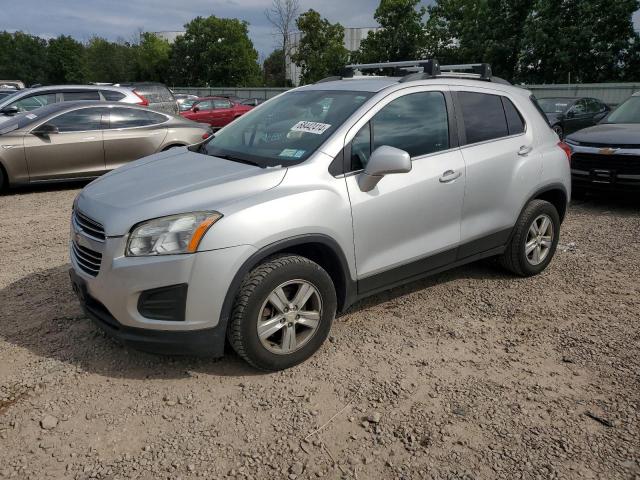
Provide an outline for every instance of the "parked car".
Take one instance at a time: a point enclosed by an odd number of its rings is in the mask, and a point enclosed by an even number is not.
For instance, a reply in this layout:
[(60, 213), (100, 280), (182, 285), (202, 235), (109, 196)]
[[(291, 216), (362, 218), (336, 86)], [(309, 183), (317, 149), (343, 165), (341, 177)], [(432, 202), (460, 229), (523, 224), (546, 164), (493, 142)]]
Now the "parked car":
[(175, 97), (178, 104), (179, 110), (180, 112), (189, 110), (193, 105), (197, 101), (201, 98), (195, 95), (185, 94), (174, 94)]
[(133, 92), (144, 100), (143, 105), (148, 106), (155, 110), (177, 115), (179, 112), (178, 104), (171, 90), (165, 84), (150, 82), (131, 82), (129, 83), (120, 83), (119, 86), (130, 88)]
[(573, 152), (571, 168), (573, 187), (576, 195), (580, 196), (588, 191), (640, 192), (640, 92), (637, 92), (623, 103), (599, 124), (569, 135), (566, 140)]
[(265, 99), (257, 98), (249, 98), (247, 99), (242, 99), (239, 103), (250, 106), (255, 107), (265, 102), (266, 101)]
[(174, 147), (200, 143), (212, 133), (210, 129), (196, 123), (145, 108), (114, 102), (65, 102), (52, 104), (34, 111), (17, 115), (0, 125), (0, 186), (96, 177), (133, 160)]
[(71, 101), (115, 101), (132, 104), (148, 105), (148, 101), (129, 88), (110, 86), (62, 85), (31, 88), (17, 91), (13, 94), (0, 99), (0, 124), (18, 113), (27, 112), (55, 103)]
[(7, 88), (24, 89), (25, 85), (22, 81), (18, 80), (0, 80), (0, 88)]
[(542, 272), (553, 258), (570, 194), (569, 148), (560, 142), (531, 100), (531, 93), (487, 76), (437, 75), (448, 68), (420, 61), (424, 72), (401, 78), (371, 77), (330, 80), (289, 91), (235, 121), (199, 147), (163, 153), (135, 162), (95, 181), (83, 189), (74, 203), (70, 249), (72, 283), (88, 316), (112, 336), (141, 349), (171, 353), (222, 354), (226, 337), (239, 355), (258, 368), (269, 370), (288, 368), (309, 358), (327, 338), (336, 310), (343, 310), (359, 299), (376, 292), (482, 258), (498, 256), (503, 267), (524, 278)]
[(14, 88), (0, 88), (0, 100), (16, 93), (18, 90)]
[(252, 109), (253, 107), (236, 103), (224, 97), (204, 97), (195, 102), (189, 110), (180, 112), (180, 115), (191, 120), (203, 123), (207, 123), (215, 129), (222, 128), (244, 114)]
[(538, 104), (544, 112), (552, 128), (558, 135), (562, 139), (567, 135), (583, 128), (595, 125), (609, 113), (610, 108), (598, 99), (585, 97), (580, 98), (562, 97), (555, 97), (551, 98), (538, 98)]

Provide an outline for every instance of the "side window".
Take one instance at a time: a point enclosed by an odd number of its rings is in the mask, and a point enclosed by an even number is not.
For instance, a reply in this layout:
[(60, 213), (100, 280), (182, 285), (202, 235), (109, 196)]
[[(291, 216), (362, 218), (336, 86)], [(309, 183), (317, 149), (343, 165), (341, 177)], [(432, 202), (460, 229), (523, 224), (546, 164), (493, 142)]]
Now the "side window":
[(392, 101), (376, 114), (371, 121), (373, 141), (372, 151), (381, 146), (386, 145), (395, 147), (406, 151), (413, 157), (429, 154), (449, 148), (448, 118), (444, 95), (440, 92), (421, 92), (404, 96)]
[(504, 110), (506, 116), (509, 135), (513, 135), (523, 133), (525, 130), (525, 123), (520, 113), (510, 100), (506, 97), (502, 97), (502, 99)]
[(82, 90), (84, 91), (68, 92), (63, 92), (63, 97), (64, 101), (75, 101), (86, 100), (97, 101), (101, 100), (97, 90)]
[(212, 101), (208, 100), (204, 101), (202, 101), (197, 103), (195, 106), (196, 106), (201, 110), (211, 110), (213, 105)]
[(101, 108), (84, 108), (59, 115), (46, 123), (57, 127), (60, 133), (61, 132), (92, 131), (101, 129), (101, 122), (102, 114), (108, 110)]
[(226, 109), (231, 108), (231, 102), (228, 100), (221, 100), (215, 99), (217, 100), (213, 100), (213, 108), (216, 109)]
[(138, 127), (147, 126), (162, 123), (167, 120), (165, 116), (153, 112), (139, 109), (129, 108), (111, 108), (110, 123), (110, 129), (114, 129)]
[(16, 106), (19, 112), (24, 112), (33, 110), (49, 104), (56, 103), (56, 96), (53, 92), (49, 94), (34, 95), (18, 100), (10, 105), (12, 106)]
[(500, 96), (495, 95), (467, 92), (459, 92), (458, 95), (462, 110), (466, 135), (466, 144), (471, 144), (504, 137), (509, 135), (505, 114)]
[(574, 114), (579, 115), (583, 114), (587, 112), (586, 101), (585, 99), (580, 99), (582, 100), (577, 101), (571, 109), (572, 110)]
[(363, 169), (368, 162), (371, 152), (371, 127), (369, 122), (356, 134), (351, 143), (351, 171), (355, 171)]
[(101, 93), (105, 100), (106, 101), (119, 101), (125, 97), (125, 94), (122, 93), (117, 91), (109, 90), (102, 90)]

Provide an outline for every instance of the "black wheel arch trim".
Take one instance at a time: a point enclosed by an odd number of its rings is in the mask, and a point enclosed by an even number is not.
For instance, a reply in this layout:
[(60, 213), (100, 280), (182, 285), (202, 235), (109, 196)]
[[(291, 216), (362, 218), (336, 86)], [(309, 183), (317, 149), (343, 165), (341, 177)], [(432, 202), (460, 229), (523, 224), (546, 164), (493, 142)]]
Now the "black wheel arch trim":
[[(279, 240), (261, 248), (250, 256), (237, 271), (227, 291), (220, 314), (218, 328), (226, 330), (231, 314), (234, 301), (243, 280), (249, 272), (267, 258), (275, 254), (297, 247), (313, 244), (320, 244), (330, 249), (339, 262), (342, 286), (335, 285), (339, 303), (339, 308), (342, 312), (356, 300), (356, 282), (351, 278), (349, 266), (346, 256), (337, 242), (329, 236), (324, 234), (303, 234)], [(338, 291), (339, 287), (343, 291)]]
[(527, 200), (522, 207), (519, 216), (520, 216), (528, 204), (533, 200), (540, 197), (548, 192), (557, 191), (561, 191), (564, 196), (565, 202), (564, 208), (558, 212), (560, 219), (561, 224), (564, 220), (570, 199), (567, 190), (563, 184), (559, 183), (552, 183), (535, 191)]

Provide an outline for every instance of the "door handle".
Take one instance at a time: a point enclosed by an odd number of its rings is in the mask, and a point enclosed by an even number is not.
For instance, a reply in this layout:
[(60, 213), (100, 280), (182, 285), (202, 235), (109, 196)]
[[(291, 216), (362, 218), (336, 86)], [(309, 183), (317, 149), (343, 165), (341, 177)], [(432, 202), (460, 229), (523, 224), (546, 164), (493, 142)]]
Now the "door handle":
[(521, 146), (518, 152), (518, 155), (521, 156), (527, 156), (533, 149), (533, 147), (529, 146)]
[(460, 177), (462, 173), (461, 171), (447, 170), (442, 175), (439, 179), (440, 183), (449, 183), (455, 180)]

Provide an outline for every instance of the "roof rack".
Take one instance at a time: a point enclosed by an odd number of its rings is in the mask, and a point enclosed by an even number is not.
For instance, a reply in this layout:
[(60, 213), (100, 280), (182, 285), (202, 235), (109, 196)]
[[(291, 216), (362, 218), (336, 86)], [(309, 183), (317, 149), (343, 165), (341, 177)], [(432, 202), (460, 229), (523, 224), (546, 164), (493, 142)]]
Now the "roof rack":
[(437, 59), (423, 59), (418, 60), (395, 62), (388, 62), (361, 64), (351, 64), (343, 68), (341, 77), (328, 77), (315, 83), (321, 83), (341, 79), (353, 78), (361, 74), (362, 70), (370, 70), (393, 69), (394, 75), (401, 77), (399, 81), (401, 83), (411, 81), (429, 79), (439, 77), (450, 77), (474, 79), (511, 85), (508, 81), (492, 75), (492, 70), (490, 64), (486, 63), (461, 64), (449, 65), (440, 65)]

